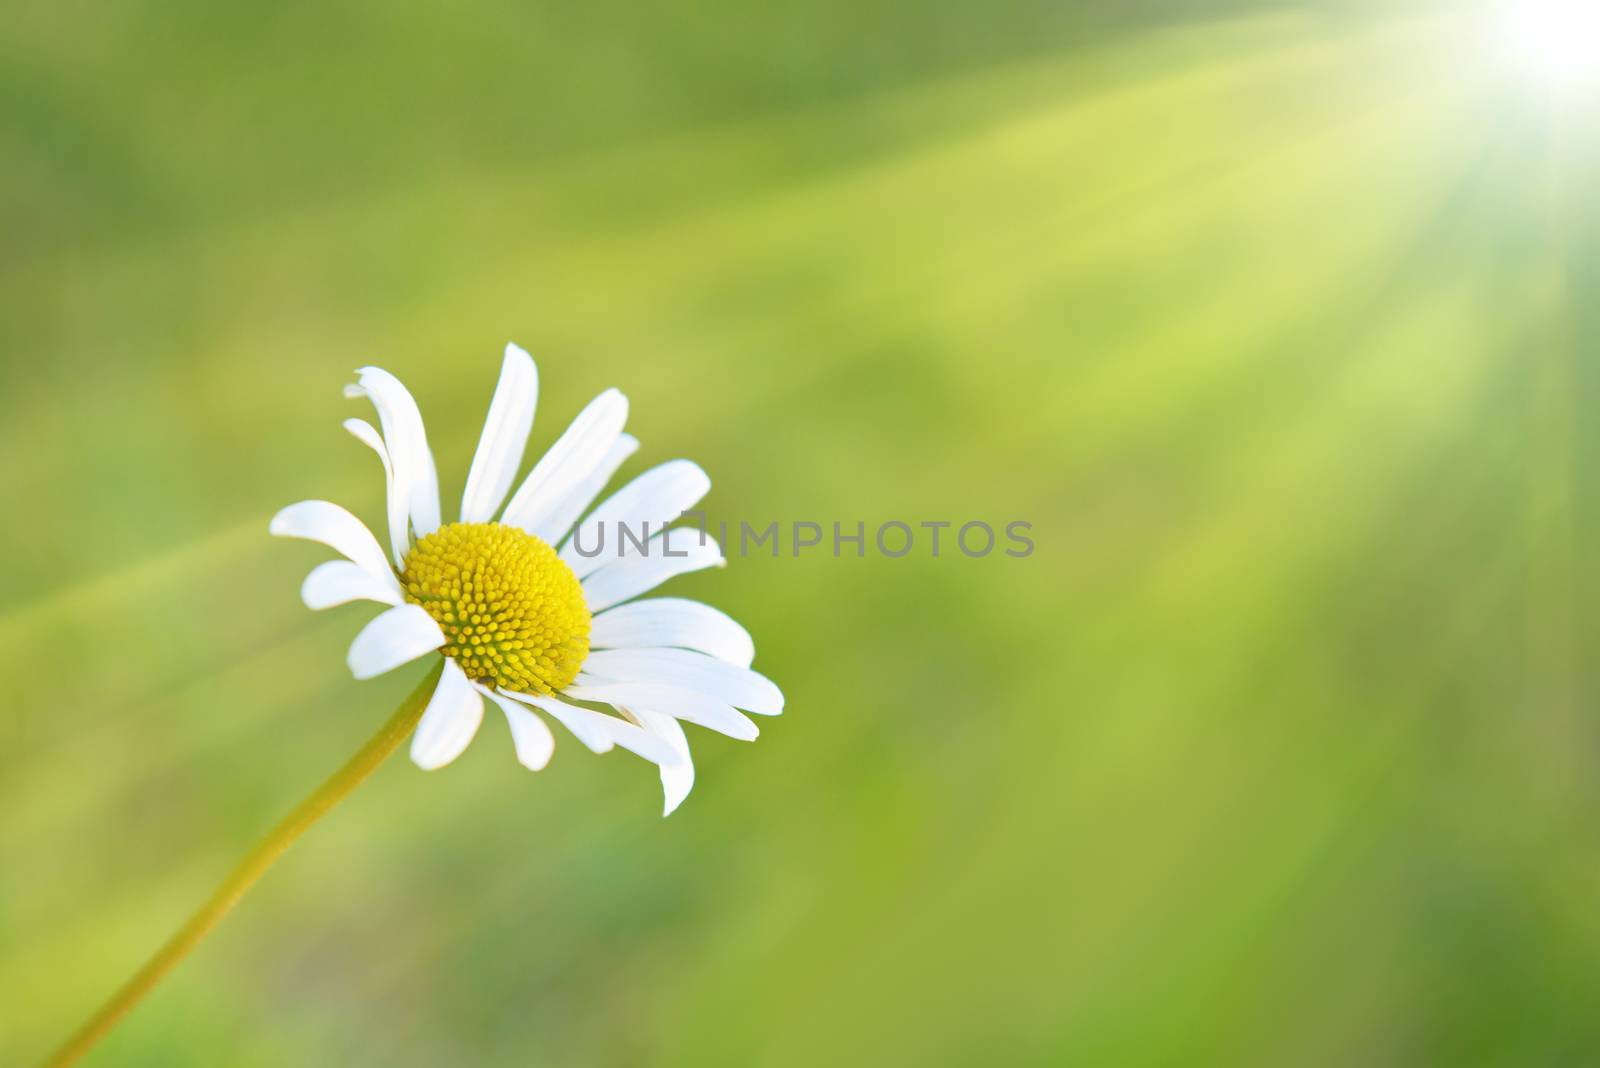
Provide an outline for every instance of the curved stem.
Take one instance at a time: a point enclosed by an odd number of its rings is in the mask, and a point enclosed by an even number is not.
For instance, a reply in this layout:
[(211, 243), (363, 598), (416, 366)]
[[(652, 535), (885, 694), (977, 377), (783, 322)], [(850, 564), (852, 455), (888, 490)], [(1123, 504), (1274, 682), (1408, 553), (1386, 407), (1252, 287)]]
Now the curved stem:
[(58, 1068), (75, 1063), (154, 987), (159, 981), (199, 943), (289, 846), (382, 764), (415, 728), (433, 691), (443, 662), (416, 687), (379, 731), (349, 761), (291, 813), (251, 851), (194, 914), (45, 1064), (45, 1068)]

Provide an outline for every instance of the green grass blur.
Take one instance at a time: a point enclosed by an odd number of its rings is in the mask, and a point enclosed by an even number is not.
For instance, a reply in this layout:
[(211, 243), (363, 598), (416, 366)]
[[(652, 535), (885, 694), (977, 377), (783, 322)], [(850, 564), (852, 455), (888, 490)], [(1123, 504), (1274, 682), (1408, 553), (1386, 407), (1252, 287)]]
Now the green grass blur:
[(653, 770), (624, 752), (594, 758), (563, 734), (546, 773), (520, 770), (497, 715), (458, 763), (428, 776), (398, 758), (291, 852), (216, 933), (89, 1061), (97, 1065), (1578, 1064), (1600, 1061), (1600, 672), (1600, 360), (1596, 116), (1496, 66), (1465, 11), (1425, 6), (1178, 3), (459, 4), (23, 4), (0, 35), (0, 683), (0, 1064), (39, 1058), (146, 957), (250, 843), (374, 731), (423, 668), (355, 684), (342, 660), (367, 608), (308, 614), (295, 591), (321, 550), (267, 538), (266, 519), (285, 502), (325, 496), (382, 522), (378, 465), (339, 428), (351, 368), (375, 361), (408, 382), (427, 416), (449, 504), (458, 494), (507, 338), (535, 354), (544, 380), (535, 448), (606, 385), (628, 392), (643, 449), (625, 471), (686, 454), (712, 473), (711, 514), (738, 520), (1033, 522), (1033, 557), (749, 558), (662, 591), (706, 598), (746, 622), (790, 709), (752, 746), (693, 730), (700, 783), (665, 823)]

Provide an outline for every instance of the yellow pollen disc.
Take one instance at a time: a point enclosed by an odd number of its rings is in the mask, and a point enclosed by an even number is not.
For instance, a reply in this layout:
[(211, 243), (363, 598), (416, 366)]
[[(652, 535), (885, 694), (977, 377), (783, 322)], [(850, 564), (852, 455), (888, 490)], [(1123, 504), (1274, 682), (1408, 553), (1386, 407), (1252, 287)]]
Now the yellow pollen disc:
[(588, 653), (591, 616), (575, 573), (546, 542), (520, 529), (496, 523), (457, 523), (446, 525), (417, 541), (405, 558), (401, 578), (407, 600), (422, 607), (439, 625), (448, 640), (441, 651), (455, 661), (470, 679), (516, 692), (551, 694), (570, 684)]

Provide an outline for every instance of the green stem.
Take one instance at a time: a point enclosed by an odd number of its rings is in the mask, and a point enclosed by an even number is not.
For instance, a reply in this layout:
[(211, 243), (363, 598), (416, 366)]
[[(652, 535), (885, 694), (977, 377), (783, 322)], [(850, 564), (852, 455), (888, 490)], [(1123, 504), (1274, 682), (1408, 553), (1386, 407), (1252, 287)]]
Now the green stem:
[(156, 986), (159, 981), (197, 945), (290, 845), (364, 780), (395, 751), (416, 726), (433, 691), (442, 666), (442, 661), (402, 703), (385, 725), (347, 763), (289, 815), (251, 851), (196, 912), (146, 964), (45, 1063), (45, 1068), (58, 1068), (75, 1063)]

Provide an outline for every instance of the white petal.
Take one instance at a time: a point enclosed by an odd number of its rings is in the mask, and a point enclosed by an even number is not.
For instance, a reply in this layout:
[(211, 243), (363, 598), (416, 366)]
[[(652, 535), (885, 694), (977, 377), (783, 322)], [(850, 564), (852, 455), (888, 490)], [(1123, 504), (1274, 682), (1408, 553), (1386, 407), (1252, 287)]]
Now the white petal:
[(620, 436), (628, 414), (627, 398), (616, 389), (608, 389), (587, 405), (533, 468), (506, 508), (501, 521), (531, 532), (579, 486), (606, 457)]
[(433, 770), (448, 764), (459, 756), (471, 741), (482, 721), (483, 709), (481, 696), (454, 661), (446, 659), (436, 690), (415, 731), (410, 751), (411, 760), (424, 770)]
[[(636, 524), (627, 524), (625, 529), (610, 525), (603, 528), (606, 541), (599, 554), (592, 558), (589, 563), (604, 566), (620, 561), (655, 556), (669, 557), (683, 552), (692, 545), (702, 546), (715, 543), (715, 538), (700, 529), (698, 525), (688, 524), (670, 527), (659, 522), (643, 521)], [(582, 544), (586, 550), (594, 547), (586, 541)], [(600, 537), (598, 528), (593, 536)], [(600, 568), (590, 567), (590, 573)]]
[(510, 490), (522, 461), (528, 436), (534, 421), (538, 392), (537, 367), (529, 354), (514, 344), (507, 344), (500, 378), (487, 415), (462, 498), (460, 518), (462, 522), (477, 523), (490, 521)]
[(609, 752), (616, 743), (606, 728), (605, 724), (590, 716), (581, 715), (587, 710), (548, 698), (506, 692), (506, 696), (511, 697), (518, 701), (536, 705), (554, 717), (587, 748), (597, 754)]
[(579, 518), (590, 506), (617, 470), (639, 448), (639, 440), (624, 432), (612, 445), (600, 464), (554, 508), (532, 528), (531, 532), (551, 545), (559, 544)]
[(336, 560), (322, 563), (308, 575), (301, 588), (301, 597), (309, 609), (320, 610), (358, 600), (369, 600), (393, 606), (401, 604), (403, 599), (392, 581), (386, 582), (358, 565), (346, 560)]
[(632, 648), (592, 651), (582, 665), (583, 674), (593, 678), (621, 682), (658, 683), (700, 693), (732, 706), (763, 715), (777, 715), (783, 711), (784, 698), (777, 686), (755, 671), (729, 664), (698, 652), (669, 648)]
[(343, 426), (346, 430), (376, 453), (384, 470), (386, 485), (386, 503), (392, 554), (396, 566), (403, 566), (404, 558), (410, 546), (407, 501), (397, 490), (393, 466), (387, 449), (379, 432), (364, 420), (351, 418), (344, 421)]
[(445, 637), (435, 621), (417, 604), (404, 604), (386, 611), (367, 624), (354, 639), (348, 653), (347, 662), (356, 679), (365, 679), (375, 677), (445, 645)]
[(439, 492), (436, 468), (427, 441), (422, 417), (412, 396), (400, 381), (387, 371), (371, 366), (358, 369), (358, 383), (345, 387), (346, 397), (371, 399), (378, 413), (384, 439), (393, 469), (397, 493), (406, 503), (406, 510), (417, 537), (425, 536), (438, 528), (440, 521)]
[[(701, 500), (710, 488), (710, 480), (702, 469), (691, 461), (679, 459), (666, 462), (641, 474), (620, 489), (580, 523), (559, 555), (581, 578), (618, 559), (619, 526), (626, 525), (630, 532), (643, 537), (646, 522), (653, 529), (663, 528)], [(601, 549), (594, 557), (585, 557), (578, 552), (579, 544), (587, 550)]]
[(384, 578), (399, 592), (399, 584), (378, 540), (361, 521), (347, 510), (330, 502), (313, 500), (296, 503), (281, 510), (269, 523), (269, 532), (276, 536), (311, 540), (328, 546), (377, 577)]
[(667, 714), (641, 709), (621, 709), (624, 713), (635, 719), (641, 726), (664, 739), (680, 753), (682, 760), (676, 764), (660, 766), (659, 771), (664, 793), (664, 817), (669, 815), (678, 807), (691, 791), (695, 778), (695, 772), (684, 731), (677, 720)]
[(515, 751), (519, 762), (530, 770), (541, 771), (548, 763), (554, 750), (554, 738), (547, 724), (524, 705), (489, 688), (474, 684), (482, 694), (495, 702), (506, 716), (512, 735)]
[(722, 612), (708, 605), (685, 599), (664, 597), (631, 602), (610, 609), (594, 618), (590, 641), (594, 649), (673, 646), (697, 650), (741, 667), (749, 667), (754, 657), (753, 640), (742, 626)]
[(754, 740), (760, 733), (755, 723), (730, 706), (709, 696), (662, 684), (634, 682), (617, 682), (593, 679), (580, 674), (576, 685), (569, 686), (563, 693), (575, 699), (631, 708), (658, 711), (708, 728), (740, 740)]
[(707, 538), (702, 545), (697, 530), (685, 546), (679, 547), (674, 539), (673, 553), (683, 552), (682, 556), (669, 556), (657, 550), (653, 555), (614, 561), (596, 571), (581, 582), (591, 613), (599, 613), (612, 606), (640, 595), (679, 575), (724, 564), (720, 549), (714, 539)]
[(561, 722), (585, 745), (596, 753), (606, 752), (617, 744), (656, 764), (672, 764), (682, 759), (677, 751), (660, 737), (622, 719), (544, 696), (515, 694), (516, 699), (539, 707)]

